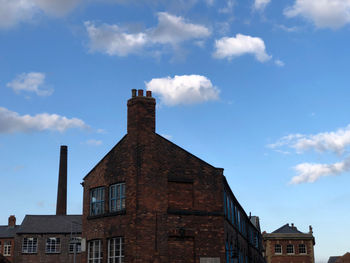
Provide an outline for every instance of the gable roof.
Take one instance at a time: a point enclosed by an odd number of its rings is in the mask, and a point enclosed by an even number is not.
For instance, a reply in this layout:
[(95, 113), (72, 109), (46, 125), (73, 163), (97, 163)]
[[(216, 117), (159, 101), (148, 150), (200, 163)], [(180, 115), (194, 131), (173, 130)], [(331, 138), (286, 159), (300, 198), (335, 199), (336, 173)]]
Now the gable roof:
[(303, 233), (299, 231), (298, 231), (296, 227), (294, 226), (289, 226), (289, 224), (285, 224), (285, 225), (274, 231), (271, 233), (279, 233), (288, 234)]
[(16, 233), (19, 228), (19, 226), (17, 225), (13, 227), (11, 227), (6, 225), (4, 226), (0, 226), (0, 238), (10, 238), (14, 237)]
[(333, 256), (329, 257), (329, 258), (327, 263), (335, 263), (336, 262), (338, 258), (341, 258), (338, 256)]
[(31, 234), (60, 233), (64, 234), (65, 233), (72, 233), (70, 232), (78, 233), (82, 232), (82, 215), (26, 215), (22, 223), (17, 232), (17, 234)]

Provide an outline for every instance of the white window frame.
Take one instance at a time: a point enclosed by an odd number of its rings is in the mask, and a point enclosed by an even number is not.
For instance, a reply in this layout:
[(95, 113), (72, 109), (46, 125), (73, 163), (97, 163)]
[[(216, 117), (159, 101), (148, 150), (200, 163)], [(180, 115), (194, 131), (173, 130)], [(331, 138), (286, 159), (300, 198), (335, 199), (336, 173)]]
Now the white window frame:
[[(282, 245), (278, 244), (275, 244), (274, 250), (275, 254), (282, 254)], [(277, 248), (277, 247), (281, 250), (278, 252), (276, 248)]]
[[(88, 263), (101, 263), (103, 258), (102, 245), (102, 244), (101, 240), (93, 240), (88, 242)], [(96, 256), (97, 254), (97, 258)]]
[(33, 254), (37, 253), (38, 242), (37, 238), (31, 237), (24, 237), (22, 241), (22, 253), (25, 254)]
[(108, 240), (108, 263), (123, 263), (124, 261), (124, 237), (115, 237), (117, 238), (112, 238)]
[(60, 239), (61, 238), (54, 237), (50, 237), (46, 239), (46, 244), (45, 253), (50, 254), (55, 254), (60, 253), (61, 244)]
[(72, 237), (69, 242), (69, 253), (73, 254), (74, 252), (74, 245), (75, 243), (75, 247), (76, 253), (81, 253), (81, 246), (82, 238), (80, 237)]
[[(298, 246), (298, 250), (299, 254), (307, 254), (307, 248), (305, 244), (299, 244)], [(304, 249), (304, 252), (301, 252), (301, 247), (303, 251)]]
[(11, 256), (11, 248), (12, 246), (11, 241), (4, 241), (3, 250), (3, 255), (6, 256)]
[[(294, 245), (290, 244), (288, 244), (286, 248), (286, 253), (289, 254), (294, 254), (295, 253), (294, 250)], [(290, 252), (290, 248), (292, 248), (292, 252)]]
[(104, 214), (104, 210), (105, 194), (105, 187), (97, 187), (99, 188), (94, 188), (90, 190), (90, 215), (94, 216), (95, 215), (99, 215)]
[(118, 184), (114, 184), (109, 187), (109, 211), (112, 212), (116, 212), (121, 211), (125, 209), (125, 192), (126, 186), (125, 188), (125, 183), (116, 183)]

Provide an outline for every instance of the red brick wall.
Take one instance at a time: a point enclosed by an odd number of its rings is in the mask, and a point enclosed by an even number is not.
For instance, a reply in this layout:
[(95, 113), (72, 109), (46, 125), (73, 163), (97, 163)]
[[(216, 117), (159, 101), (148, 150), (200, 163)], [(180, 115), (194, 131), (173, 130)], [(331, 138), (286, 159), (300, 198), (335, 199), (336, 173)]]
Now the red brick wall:
[[(4, 255), (5, 258), (11, 262), (15, 262), (13, 261), (14, 249), (14, 238), (0, 238), (1, 246), (0, 250), (0, 254)], [(11, 242), (11, 247), (10, 256), (5, 256), (4, 253), (4, 246), (5, 242)]]

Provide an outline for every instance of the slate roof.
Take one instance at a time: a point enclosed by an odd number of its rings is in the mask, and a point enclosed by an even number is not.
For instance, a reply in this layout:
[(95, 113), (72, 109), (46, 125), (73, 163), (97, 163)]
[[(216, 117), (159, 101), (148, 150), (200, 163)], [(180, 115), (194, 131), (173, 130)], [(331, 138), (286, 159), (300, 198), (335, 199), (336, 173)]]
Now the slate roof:
[(340, 256), (331, 256), (328, 261), (328, 263), (335, 263), (338, 258), (340, 258)]
[(19, 234), (29, 234), (62, 233), (62, 234), (67, 233), (75, 232), (76, 233), (82, 233), (82, 215), (26, 215), (22, 223), (17, 232)]
[(294, 226), (289, 226), (289, 224), (285, 224), (285, 225), (274, 231), (271, 233), (279, 233), (288, 234), (303, 233), (299, 231), (298, 231), (296, 227)]
[(19, 226), (17, 225), (14, 227), (10, 227), (6, 225), (4, 226), (0, 226), (0, 238), (10, 238), (14, 237), (19, 228)]
[(260, 227), (259, 221), (259, 217), (255, 216), (251, 216), (250, 219), (251, 223), (255, 226), (258, 231), (259, 229), (259, 232), (261, 232)]

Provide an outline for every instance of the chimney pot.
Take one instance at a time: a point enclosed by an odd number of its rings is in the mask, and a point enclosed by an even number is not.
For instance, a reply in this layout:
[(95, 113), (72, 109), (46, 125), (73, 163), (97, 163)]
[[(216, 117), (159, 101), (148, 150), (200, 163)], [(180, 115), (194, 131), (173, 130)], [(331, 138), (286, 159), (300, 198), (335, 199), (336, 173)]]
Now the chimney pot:
[(291, 226), (294, 227), (294, 223), (291, 223)]
[(14, 215), (10, 215), (8, 219), (8, 226), (11, 227), (15, 227), (16, 225), (16, 217)]
[(146, 90), (146, 96), (148, 97), (152, 97), (152, 91), (148, 90), (147, 92)]
[(138, 91), (138, 96), (141, 97), (143, 96), (143, 91), (144, 90), (140, 89)]
[(136, 97), (136, 89), (132, 89), (132, 98)]

